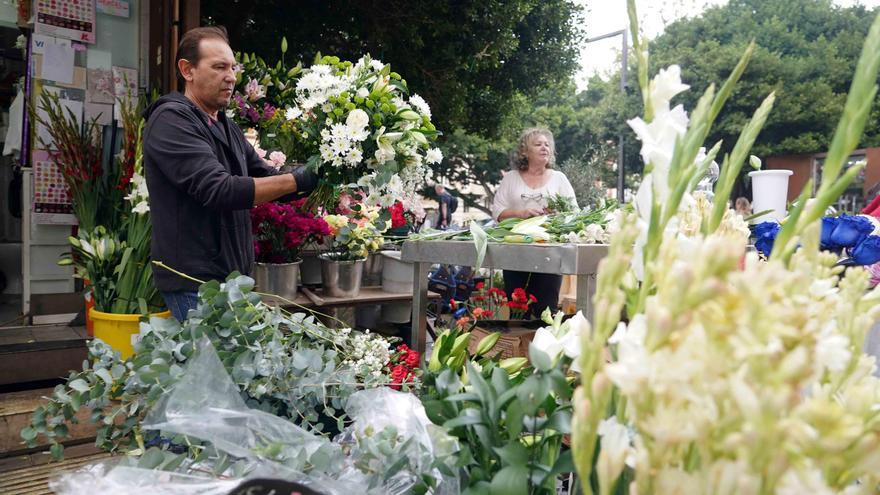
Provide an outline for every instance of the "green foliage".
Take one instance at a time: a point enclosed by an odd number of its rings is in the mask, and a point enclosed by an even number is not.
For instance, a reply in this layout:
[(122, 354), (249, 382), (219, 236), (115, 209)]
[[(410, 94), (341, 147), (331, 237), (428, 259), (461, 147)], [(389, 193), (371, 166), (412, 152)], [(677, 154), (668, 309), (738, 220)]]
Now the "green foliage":
[(533, 363), (544, 363), (536, 369), (528, 368), (526, 358), (510, 358), (502, 360), (488, 357), (500, 334), (489, 334), (478, 343), (473, 354), (468, 351), (471, 333), (461, 328), (445, 331), (438, 336), (425, 374), (421, 396), (428, 417), (435, 423), (444, 427), (461, 442), (460, 465), (467, 474), (466, 494), (489, 493), (507, 494), (512, 493), (546, 494), (555, 493), (555, 478), (559, 473), (573, 471), (569, 452), (562, 452), (562, 436), (570, 433), (572, 388), (564, 372), (570, 362), (566, 357), (554, 363), (546, 354), (536, 349), (531, 350)]
[[(339, 432), (348, 421), (343, 409), (346, 398), (359, 389), (387, 383), (388, 377), (373, 375), (370, 370), (343, 362), (352, 359), (356, 351), (347, 331), (330, 329), (303, 313), (292, 314), (261, 304), (259, 295), (253, 292), (253, 280), (233, 273), (224, 284), (214, 281), (201, 285), (199, 293), (200, 305), (182, 326), (174, 319), (151, 318), (150, 323), (142, 323), (141, 338), (134, 346), (135, 354), (124, 362), (109, 346), (96, 339), (89, 344), (90, 360), (83, 363), (83, 371), (69, 374), (67, 383), (56, 387), (48, 403), (35, 411), (30, 426), (22, 431), (22, 439), (33, 447), (40, 433), (56, 444), (67, 436), (67, 426), (82, 407), (91, 410), (91, 420), (98, 425), (96, 445), (106, 450), (143, 448), (145, 441), (155, 440), (156, 432), (142, 433), (138, 426), (146, 411), (181, 378), (184, 365), (194, 352), (194, 343), (205, 335), (211, 340), (221, 361), (244, 396), (248, 406), (284, 417), (314, 432)], [(60, 446), (52, 448), (61, 453)]]

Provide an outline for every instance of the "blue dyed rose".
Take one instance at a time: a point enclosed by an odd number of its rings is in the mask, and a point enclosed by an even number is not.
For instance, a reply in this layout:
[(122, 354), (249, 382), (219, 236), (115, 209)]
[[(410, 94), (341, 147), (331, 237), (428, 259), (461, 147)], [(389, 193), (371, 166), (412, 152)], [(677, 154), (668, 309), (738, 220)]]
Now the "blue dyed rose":
[(832, 235), (839, 222), (839, 217), (824, 217), (822, 220), (820, 244), (823, 250), (838, 250), (843, 246), (836, 245), (832, 240)]
[(880, 262), (880, 236), (871, 235), (867, 236), (851, 250), (851, 257), (854, 262), (859, 265), (871, 265)]
[(754, 231), (756, 239), (755, 246), (758, 251), (762, 253), (766, 257), (770, 257), (775, 239), (779, 232), (781, 226), (776, 222), (764, 222), (755, 226)]
[(849, 215), (839, 215), (837, 224), (829, 237), (829, 248), (835, 247), (843, 247), (848, 248), (853, 247), (860, 243), (864, 238), (873, 232), (874, 226), (870, 220), (863, 216), (857, 215), (853, 216)]

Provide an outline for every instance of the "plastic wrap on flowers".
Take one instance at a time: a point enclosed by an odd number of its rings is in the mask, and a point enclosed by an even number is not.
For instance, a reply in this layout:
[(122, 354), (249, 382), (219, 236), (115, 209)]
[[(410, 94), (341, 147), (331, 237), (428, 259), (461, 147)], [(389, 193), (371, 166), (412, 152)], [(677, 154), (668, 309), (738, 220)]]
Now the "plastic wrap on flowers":
[(125, 494), (143, 490), (148, 487), (150, 495), (228, 495), (242, 482), (240, 480), (218, 479), (164, 471), (124, 466), (118, 466), (111, 462), (95, 464), (71, 473), (66, 473), (50, 481), (50, 488), (55, 494), (73, 495)]
[[(218, 471), (213, 459), (181, 462), (176, 472), (108, 464), (62, 475), (53, 482), (57, 493), (69, 495), (128, 493), (150, 485), (152, 493), (227, 494), (242, 481), (255, 478), (277, 478), (300, 483), (322, 494), (347, 495), (351, 493), (390, 494), (410, 494), (419, 483), (439, 494), (457, 495), (459, 483), (452, 467), (457, 446), (454, 440), (431, 425), (419, 401), (412, 395), (384, 389), (362, 391), (351, 396), (353, 424), (341, 434), (337, 442), (312, 434), (283, 418), (247, 407), (208, 339), (198, 341), (198, 353), (189, 363), (180, 381), (145, 417), (142, 428), (161, 431), (164, 436), (184, 435), (190, 441), (199, 440), (208, 443), (220, 456), (227, 455), (237, 459), (232, 468), (222, 470), (231, 485), (210, 477), (192, 476), (192, 471)], [(159, 449), (150, 449), (158, 456)]]
[[(352, 457), (360, 471), (386, 473), (379, 478), (384, 479), (384, 487), (391, 493), (412, 493), (415, 486), (424, 481), (418, 478), (427, 475), (435, 480), (434, 486), (426, 486), (436, 495), (457, 495), (459, 491), (459, 481), (455, 464), (459, 445), (445, 430), (429, 421), (422, 403), (412, 394), (399, 392), (386, 387), (357, 392), (349, 398), (346, 411), (354, 420), (353, 424), (334, 440), (350, 447)], [(390, 440), (399, 457), (393, 465), (388, 465), (384, 455), (378, 455), (377, 446)]]

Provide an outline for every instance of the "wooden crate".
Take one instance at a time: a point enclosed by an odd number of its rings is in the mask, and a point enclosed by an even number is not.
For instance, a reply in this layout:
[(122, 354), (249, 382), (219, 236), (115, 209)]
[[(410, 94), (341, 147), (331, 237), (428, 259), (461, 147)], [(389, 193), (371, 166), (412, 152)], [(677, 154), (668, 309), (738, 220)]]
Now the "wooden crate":
[(542, 323), (538, 321), (523, 321), (514, 320), (507, 322), (498, 321), (490, 322), (480, 322), (471, 332), (472, 336), (468, 350), (473, 353), (481, 340), (492, 333), (500, 331), (501, 335), (496, 345), (488, 354), (491, 358), (499, 354), (502, 359), (513, 357), (528, 357), (528, 349), (537, 329)]

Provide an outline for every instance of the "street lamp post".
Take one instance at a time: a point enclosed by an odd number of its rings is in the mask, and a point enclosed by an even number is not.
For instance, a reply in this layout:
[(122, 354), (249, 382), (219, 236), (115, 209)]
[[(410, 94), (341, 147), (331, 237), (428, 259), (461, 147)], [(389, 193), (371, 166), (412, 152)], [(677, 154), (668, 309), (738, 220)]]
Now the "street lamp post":
[[(587, 39), (586, 42), (588, 43), (617, 36), (622, 36), (622, 57), (620, 83), (621, 92), (625, 97), (628, 86), (627, 80), (628, 54), (628, 45), (627, 30), (623, 29)], [(624, 157), (625, 136), (622, 129), (618, 139), (618, 157), (617, 198), (620, 203), (624, 203), (625, 172)]]

